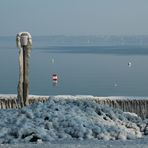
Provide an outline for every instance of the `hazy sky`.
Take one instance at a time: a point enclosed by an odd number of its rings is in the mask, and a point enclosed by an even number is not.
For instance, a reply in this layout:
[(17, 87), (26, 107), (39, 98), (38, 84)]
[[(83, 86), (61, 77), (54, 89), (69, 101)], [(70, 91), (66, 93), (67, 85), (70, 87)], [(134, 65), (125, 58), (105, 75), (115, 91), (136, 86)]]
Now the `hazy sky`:
[(14, 35), (21, 31), (29, 31), (33, 35), (109, 35), (113, 34), (122, 35), (127, 35), (148, 34), (148, 0), (0, 0), (0, 36), (5, 35)]

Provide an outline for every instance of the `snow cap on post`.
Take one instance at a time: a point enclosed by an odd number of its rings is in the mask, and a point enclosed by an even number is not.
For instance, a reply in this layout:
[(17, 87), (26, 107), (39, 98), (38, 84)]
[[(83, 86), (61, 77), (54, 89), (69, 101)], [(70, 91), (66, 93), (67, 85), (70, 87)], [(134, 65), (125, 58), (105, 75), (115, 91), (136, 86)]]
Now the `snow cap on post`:
[(16, 39), (16, 43), (18, 48), (20, 48), (24, 46), (32, 46), (32, 38), (29, 32), (21, 32), (17, 34)]
[(28, 36), (26, 35), (21, 35), (20, 42), (21, 42), (21, 46), (27, 46), (28, 42)]

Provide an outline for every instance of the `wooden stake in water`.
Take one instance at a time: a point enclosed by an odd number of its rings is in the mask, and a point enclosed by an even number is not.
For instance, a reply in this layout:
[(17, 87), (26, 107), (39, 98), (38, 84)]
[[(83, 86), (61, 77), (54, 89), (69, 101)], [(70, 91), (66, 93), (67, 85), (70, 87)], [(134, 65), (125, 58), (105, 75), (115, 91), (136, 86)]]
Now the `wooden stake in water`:
[(19, 67), (20, 71), (19, 75), (18, 90), (18, 94), (17, 99), (18, 97), (18, 103), (20, 107), (26, 106), (28, 103), (29, 87), (28, 69), (29, 65), (29, 59), (32, 46), (32, 40), (31, 35), (27, 32), (22, 32), (18, 34), (17, 35), (16, 39), (17, 47), (20, 49), (19, 54)]

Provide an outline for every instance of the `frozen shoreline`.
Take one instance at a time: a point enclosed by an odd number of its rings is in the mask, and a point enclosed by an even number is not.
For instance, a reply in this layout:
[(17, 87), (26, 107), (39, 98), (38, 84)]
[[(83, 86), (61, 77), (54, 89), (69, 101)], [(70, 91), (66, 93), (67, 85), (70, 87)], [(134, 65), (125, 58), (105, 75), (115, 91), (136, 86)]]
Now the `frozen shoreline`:
[[(68, 95), (63, 95), (49, 96), (33, 95), (29, 95), (29, 101), (28, 99), (29, 104), (35, 103), (38, 102), (47, 102), (49, 99), (54, 97), (55, 99), (64, 100), (83, 100), (94, 101), (99, 104), (106, 105), (107, 105), (114, 108), (118, 108), (126, 112), (130, 112), (138, 114), (140, 117), (144, 118), (148, 118), (148, 109), (147, 111), (148, 105), (148, 97), (130, 96), (110, 96), (106, 97), (86, 95), (74, 95), (76, 96)], [(17, 108), (18, 108), (17, 99), (17, 95), (13, 94), (1, 94), (0, 97), (0, 109)]]
[[(36, 143), (49, 142), (51, 143), (55, 141), (61, 142), (62, 141), (69, 141), (78, 140), (82, 141), (93, 140), (111, 140), (115, 141), (118, 140), (122, 140), (142, 138), (143, 136), (148, 134), (148, 119), (142, 119), (135, 114), (133, 114), (116, 109), (96, 103), (90, 96), (72, 96), (54, 96), (44, 103), (39, 102), (28, 106), (21, 109), (0, 109), (0, 143), (5, 144), (9, 144), (30, 143), (34, 142)], [(35, 98), (39, 96), (37, 96), (30, 96)]]

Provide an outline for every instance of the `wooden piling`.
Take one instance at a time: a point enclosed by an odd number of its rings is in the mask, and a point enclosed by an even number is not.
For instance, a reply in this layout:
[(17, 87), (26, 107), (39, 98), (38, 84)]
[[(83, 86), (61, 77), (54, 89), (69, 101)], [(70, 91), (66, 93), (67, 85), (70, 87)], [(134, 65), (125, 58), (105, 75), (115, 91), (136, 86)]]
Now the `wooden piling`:
[(17, 95), (18, 100), (17, 103), (18, 101), (18, 106), (21, 107), (28, 105), (29, 86), (28, 70), (29, 66), (29, 59), (32, 46), (32, 40), (31, 35), (27, 32), (22, 32), (17, 35), (16, 44), (17, 42), (17, 47), (20, 49), (19, 54), (19, 66), (20, 72), (19, 76), (18, 89), (18, 97)]

